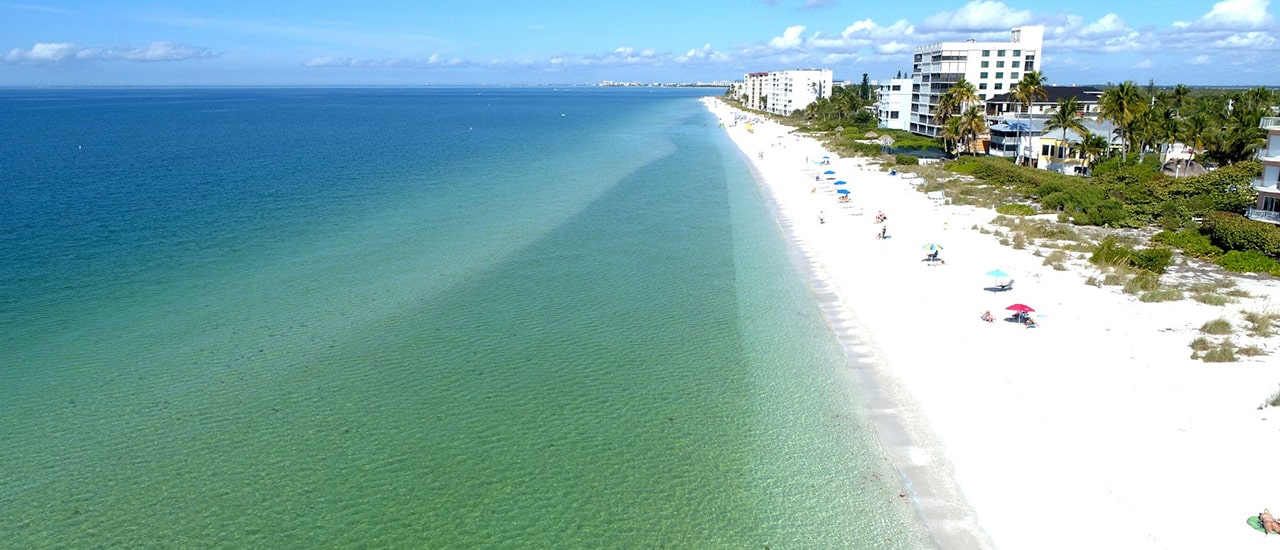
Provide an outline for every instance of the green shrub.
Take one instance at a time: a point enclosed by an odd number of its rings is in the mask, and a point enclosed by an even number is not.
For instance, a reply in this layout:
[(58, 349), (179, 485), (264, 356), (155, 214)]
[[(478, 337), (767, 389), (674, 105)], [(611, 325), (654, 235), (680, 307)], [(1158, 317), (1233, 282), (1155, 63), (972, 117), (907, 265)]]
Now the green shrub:
[(1112, 236), (1108, 236), (1093, 248), (1093, 253), (1089, 258), (1089, 262), (1098, 266), (1116, 266), (1129, 265), (1133, 250), (1121, 244)]
[(1204, 337), (1198, 337), (1189, 344), (1192, 350), (1199, 352), (1207, 351), (1213, 347), (1212, 342), (1208, 339)]
[(1116, 273), (1109, 273), (1104, 276), (1101, 284), (1108, 286), (1119, 286), (1125, 284), (1126, 278), (1124, 275)]
[(1277, 319), (1280, 318), (1280, 314), (1268, 313), (1244, 312), (1244, 319), (1251, 324), (1250, 334), (1259, 337), (1269, 337), (1275, 335), (1275, 330), (1274, 326)]
[(1180, 290), (1172, 289), (1163, 289), (1159, 290), (1149, 291), (1142, 294), (1139, 299), (1142, 302), (1150, 303), (1155, 302), (1177, 301), (1183, 299), (1183, 294)]
[(1246, 251), (1230, 250), (1217, 259), (1215, 263), (1229, 271), (1244, 273), (1268, 273), (1273, 275), (1280, 276), (1280, 263), (1260, 251), (1252, 250)]
[(1204, 218), (1201, 225), (1202, 229), (1210, 238), (1214, 245), (1229, 251), (1258, 251), (1269, 256), (1280, 255), (1280, 230), (1273, 224), (1251, 220), (1239, 214), (1227, 212), (1210, 212)]
[(1168, 248), (1158, 247), (1139, 250), (1132, 254), (1130, 261), (1135, 267), (1158, 274), (1164, 274), (1172, 259), (1172, 250)]
[(1250, 345), (1235, 350), (1241, 355), (1250, 357), (1267, 355), (1265, 351), (1256, 345)]
[(1232, 333), (1232, 327), (1229, 321), (1223, 318), (1219, 318), (1207, 322), (1199, 329), (1202, 333), (1214, 335), (1224, 335)]
[(1037, 213), (1033, 207), (1025, 204), (1016, 203), (1014, 204), (1005, 204), (996, 208), (997, 213), (1012, 216), (1031, 216)]
[(896, 165), (919, 165), (919, 158), (917, 157), (905, 154), (895, 154), (894, 157)]
[(1168, 245), (1179, 249), (1188, 255), (1201, 258), (1212, 258), (1221, 255), (1224, 251), (1219, 247), (1215, 246), (1207, 235), (1196, 229), (1187, 229), (1175, 232), (1163, 231), (1153, 236), (1152, 241)]

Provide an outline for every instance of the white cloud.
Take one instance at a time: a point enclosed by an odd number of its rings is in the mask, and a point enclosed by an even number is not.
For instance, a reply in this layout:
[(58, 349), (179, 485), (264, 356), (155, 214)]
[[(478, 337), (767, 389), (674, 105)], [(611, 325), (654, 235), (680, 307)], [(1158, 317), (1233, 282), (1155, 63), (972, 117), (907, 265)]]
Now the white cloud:
[(1135, 68), (1145, 69), (1155, 66), (1155, 64), (1152, 60), (1148, 59), (1143, 59), (1134, 65)]
[(674, 58), (675, 62), (683, 63), (696, 60), (726, 61), (730, 58), (726, 55), (713, 49), (709, 43), (701, 47), (688, 50), (685, 54)]
[(1202, 54), (1194, 57), (1189, 60), (1188, 59), (1188, 63), (1194, 65), (1204, 65), (1210, 63), (1210, 58), (1208, 55)]
[(121, 47), (106, 49), (84, 47), (71, 43), (36, 43), (29, 51), (17, 48), (12, 49), (3, 56), (3, 61), (10, 63), (44, 65), (81, 61), (107, 61), (164, 62), (217, 58), (220, 54), (208, 49), (165, 41), (157, 41), (140, 48), (130, 47)]
[(770, 39), (769, 44), (772, 47), (778, 49), (794, 49), (800, 47), (803, 42), (801, 35), (804, 31), (806, 27), (801, 25), (788, 27), (784, 32), (783, 35)]
[(1273, 18), (1267, 11), (1269, 0), (1224, 0), (1215, 4), (1210, 11), (1196, 21), (1196, 25), (1208, 28), (1243, 29), (1254, 29), (1261, 28), (1269, 24)]
[(1098, 20), (1085, 26), (1080, 32), (1084, 35), (1113, 35), (1121, 33), (1128, 33), (1130, 30), (1123, 20), (1113, 13), (1109, 13)]
[(921, 26), (933, 30), (970, 31), (989, 31), (995, 29), (1007, 29), (1028, 23), (1033, 19), (1030, 10), (1015, 10), (1002, 2), (991, 0), (974, 0), (954, 12), (941, 12), (925, 19)]
[(352, 68), (407, 68), (414, 69), (444, 67), (455, 67), (467, 65), (464, 60), (455, 58), (447, 59), (437, 54), (433, 54), (424, 59), (401, 58), (377, 59), (362, 59), (347, 57), (325, 56), (313, 58), (303, 63), (303, 66), (313, 68), (339, 67)]

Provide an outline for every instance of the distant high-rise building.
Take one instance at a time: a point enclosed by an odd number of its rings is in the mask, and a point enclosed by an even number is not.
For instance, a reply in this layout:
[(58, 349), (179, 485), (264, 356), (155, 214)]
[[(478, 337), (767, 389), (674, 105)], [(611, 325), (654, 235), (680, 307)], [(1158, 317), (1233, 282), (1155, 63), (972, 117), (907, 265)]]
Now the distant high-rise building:
[(797, 69), (780, 71), (748, 73), (744, 75), (741, 98), (745, 107), (784, 116), (803, 109), (818, 99), (831, 97), (833, 85), (833, 73), (831, 69)]
[(979, 98), (984, 101), (993, 96), (1007, 92), (1025, 73), (1039, 70), (1044, 32), (1044, 26), (1025, 26), (1012, 29), (1010, 42), (944, 42), (917, 47), (914, 51), (909, 129), (913, 133), (934, 137), (939, 135), (942, 122), (936, 111), (939, 100), (948, 89), (962, 78), (974, 85)]

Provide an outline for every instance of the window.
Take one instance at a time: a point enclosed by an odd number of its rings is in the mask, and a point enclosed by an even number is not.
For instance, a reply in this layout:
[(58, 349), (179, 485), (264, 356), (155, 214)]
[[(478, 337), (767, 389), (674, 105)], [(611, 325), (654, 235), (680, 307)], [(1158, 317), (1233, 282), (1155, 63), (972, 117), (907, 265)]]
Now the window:
[(980, 72), (980, 79), (984, 79), (988, 78), (989, 73), (987, 72)]
[(1047, 144), (1043, 144), (1045, 145), (1042, 145), (1042, 150), (1041, 155), (1044, 156), (1049, 156), (1050, 154), (1050, 150), (1051, 146)]
[(1023, 54), (1021, 54), (1021, 50), (1014, 50), (1013, 49), (1012, 54), (1014, 57), (1019, 57)]
[(994, 85), (994, 89), (999, 90), (1003, 89), (1003, 83), (995, 83)]
[[(986, 94), (979, 94), (979, 96), (980, 100), (985, 101), (987, 98)], [(985, 88), (985, 84), (983, 84), (984, 89)]]
[(899, 112), (897, 111), (892, 111), (888, 114), (890, 119), (895, 119), (895, 120), (899, 118)]
[(1019, 73), (1017, 72), (1011, 72), (1010, 74), (1010, 78), (1013, 79), (1018, 79), (1019, 77)]
[(1011, 66), (1014, 68), (1019, 68), (1020, 66), (1021, 61), (1015, 60), (1013, 62), (1012, 60)]
[(990, 50), (982, 50), (982, 57), (989, 57), (990, 55)]
[(1034, 61), (1027, 60), (1025, 67), (1025, 70), (1029, 72), (1034, 70)]
[(984, 68), (988, 68), (989, 66), (989, 61), (981, 61), (981, 67)]
[(995, 78), (999, 79), (1003, 79), (1004, 77), (1004, 73), (1002, 72), (996, 72), (995, 74)]
[(1003, 61), (997, 61), (996, 63), (996, 67), (998, 68), (1002, 68), (1005, 66), (1005, 62)]
[(985, 82), (980, 82), (979, 85), (979, 90), (986, 90), (987, 88), (987, 83)]
[(891, 88), (892, 91), (900, 91), (901, 89), (901, 85), (892, 85)]
[(1006, 50), (998, 50), (997, 53), (997, 57), (1004, 57), (1005, 55)]

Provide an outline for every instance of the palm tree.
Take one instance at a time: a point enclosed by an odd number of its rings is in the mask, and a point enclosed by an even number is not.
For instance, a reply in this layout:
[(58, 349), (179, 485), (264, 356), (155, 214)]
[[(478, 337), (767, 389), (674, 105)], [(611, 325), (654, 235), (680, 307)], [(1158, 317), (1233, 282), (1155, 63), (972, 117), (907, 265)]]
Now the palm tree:
[(1134, 123), (1145, 106), (1140, 90), (1132, 81), (1126, 81), (1121, 84), (1107, 89), (1099, 99), (1099, 121), (1108, 120), (1114, 123), (1123, 141), (1121, 150), (1123, 159), (1127, 161), (1127, 154), (1134, 131)]
[(963, 111), (971, 104), (979, 102), (976, 89), (973, 85), (961, 77), (957, 82), (953, 83), (941, 97), (938, 104), (937, 115), (941, 118), (935, 122), (945, 125), (946, 121), (956, 114)]
[(965, 149), (973, 154), (973, 142), (979, 137), (987, 131), (985, 114), (982, 108), (976, 105), (971, 105), (959, 117), (958, 132), (962, 140), (965, 144)]
[(947, 152), (951, 154), (957, 154), (958, 150), (959, 142), (961, 138), (961, 128), (962, 119), (958, 117), (950, 117), (944, 122), (941, 132), (941, 136), (944, 142), (946, 148), (948, 140), (957, 146), (954, 148), (947, 147)]
[(1106, 137), (1091, 133), (1088, 133), (1084, 135), (1080, 145), (1081, 152), (1086, 158), (1090, 171), (1100, 155), (1108, 151), (1110, 144)]
[[(1013, 86), (1010, 91), (1010, 97), (1023, 105), (1027, 113), (1028, 122), (1027, 126), (1030, 127), (1030, 106), (1038, 99), (1047, 99), (1047, 80), (1043, 73), (1038, 71), (1032, 71), (1024, 74), (1018, 83)], [(1018, 150), (1015, 163), (1022, 164), (1022, 129), (1019, 125), (1018, 140)]]
[(1079, 115), (1080, 105), (1076, 97), (1068, 96), (1058, 100), (1057, 108), (1046, 121), (1045, 130), (1061, 129), (1062, 137), (1059, 157), (1061, 162), (1065, 161), (1067, 139), (1066, 134), (1069, 129), (1083, 136), (1089, 133), (1083, 124), (1083, 118)]

